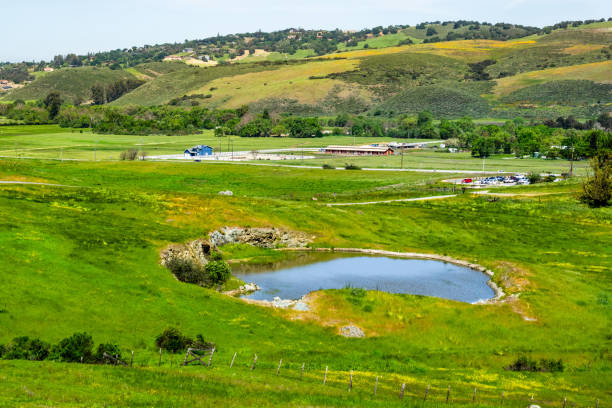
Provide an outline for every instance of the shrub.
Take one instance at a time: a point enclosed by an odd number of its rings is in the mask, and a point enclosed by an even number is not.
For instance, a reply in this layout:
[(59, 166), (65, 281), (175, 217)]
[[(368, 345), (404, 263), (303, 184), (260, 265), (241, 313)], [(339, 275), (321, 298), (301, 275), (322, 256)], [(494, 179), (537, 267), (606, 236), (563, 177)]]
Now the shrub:
[(345, 169), (348, 170), (360, 170), (362, 169), (358, 166), (354, 164), (345, 163)]
[(552, 360), (543, 359), (541, 360), (540, 361), (540, 371), (551, 372), (563, 372), (564, 370), (564, 365), (561, 359), (557, 360), (558, 361)]
[(193, 340), (186, 336), (181, 333), (179, 329), (172, 327), (165, 329), (161, 334), (156, 337), (155, 342), (156, 346), (161, 348), (167, 351), (174, 353), (180, 352), (184, 350), (193, 343)]
[(508, 366), (508, 370), (513, 371), (533, 371), (531, 372), (537, 371), (537, 362), (525, 356), (520, 356), (515, 362)]
[(4, 353), (1, 353), (5, 359), (17, 359), (36, 360), (40, 361), (45, 359), (49, 356), (50, 346), (48, 343), (44, 342), (37, 338), (30, 339), (28, 336), (13, 338), (12, 343), (5, 347)]
[(128, 160), (132, 161), (136, 159), (138, 156), (138, 151), (134, 149), (130, 149), (120, 153), (120, 160)]
[(605, 156), (600, 155), (592, 160), (591, 167), (593, 171), (593, 175), (587, 178), (587, 180), (583, 182), (582, 191), (580, 198), (581, 201), (587, 204), (591, 207), (602, 207), (609, 206), (612, 201), (612, 164), (610, 159)]
[(95, 360), (98, 362), (104, 362), (105, 360), (104, 354), (106, 353), (119, 359), (122, 359), (121, 353), (119, 348), (117, 345), (109, 343), (104, 344), (99, 344), (95, 356)]
[(203, 269), (203, 268), (190, 259), (186, 259), (178, 257), (173, 257), (166, 263), (166, 267), (170, 270), (179, 281), (201, 285), (205, 285), (209, 283), (208, 275)]
[(331, 165), (327, 164), (323, 164), (322, 168), (325, 169), (335, 169), (335, 167)]
[(564, 365), (561, 359), (557, 360), (547, 359), (540, 359), (539, 366), (536, 361), (529, 358), (525, 356), (521, 356), (513, 363), (507, 367), (508, 370), (515, 371), (545, 372), (564, 372)]
[(219, 260), (209, 262), (205, 267), (206, 272), (211, 281), (215, 284), (219, 284), (223, 283), (228, 280), (231, 274), (231, 270), (229, 266), (226, 262)]
[(220, 252), (216, 251), (212, 251), (210, 255), (210, 260), (213, 261), (221, 261), (223, 258), (222, 254)]
[(92, 351), (94, 343), (92, 337), (84, 332), (82, 333), (76, 333), (69, 337), (62, 340), (52, 348), (50, 354), (52, 359), (67, 362), (90, 362), (94, 361), (93, 351)]
[(531, 172), (527, 175), (527, 178), (530, 184), (535, 184), (541, 181), (542, 178), (540, 174), (539, 173)]

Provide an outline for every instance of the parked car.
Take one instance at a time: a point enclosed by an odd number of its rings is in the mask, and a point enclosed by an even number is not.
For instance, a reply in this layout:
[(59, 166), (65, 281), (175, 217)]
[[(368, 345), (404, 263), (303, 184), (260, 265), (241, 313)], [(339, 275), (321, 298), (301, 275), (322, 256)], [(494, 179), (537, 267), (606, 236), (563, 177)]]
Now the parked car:
[(462, 181), (462, 183), (466, 184), (469, 183), (473, 183), (473, 179), (471, 178), (464, 178)]

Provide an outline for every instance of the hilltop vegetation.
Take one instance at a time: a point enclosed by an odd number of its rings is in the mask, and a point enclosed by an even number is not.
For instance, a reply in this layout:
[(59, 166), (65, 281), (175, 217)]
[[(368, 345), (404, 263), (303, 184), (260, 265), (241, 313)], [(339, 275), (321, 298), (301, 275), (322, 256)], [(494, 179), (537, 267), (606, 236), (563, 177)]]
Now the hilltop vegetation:
[[(34, 72), (36, 79), (22, 88), (3, 93), (2, 100), (21, 100), (42, 99), (52, 90), (59, 91), (64, 101), (80, 103), (93, 100), (92, 86), (107, 87), (121, 80), (145, 81), (144, 85), (110, 100), (117, 106), (179, 104), (221, 109), (250, 105), (252, 111), (261, 112), (266, 109), (276, 114), (329, 115), (344, 113), (391, 116), (428, 109), (440, 116), (455, 118), (468, 114), (475, 117), (522, 117), (540, 119), (572, 115), (587, 119), (612, 110), (612, 101), (608, 92), (612, 70), (612, 22), (600, 21), (584, 25), (580, 22), (562, 23), (542, 30), (502, 24), (494, 26), (475, 22), (426, 23), (413, 27), (381, 28), (383, 35), (375, 35), (380, 28), (352, 33), (290, 30), (274, 33), (255, 33), (215, 38), (181, 46), (194, 49), (195, 55), (218, 45), (224, 50), (217, 66), (190, 66), (182, 62), (161, 62), (158, 58), (130, 59), (138, 50), (127, 50), (123, 62), (110, 62), (124, 52), (114, 52), (98, 60), (99, 54), (83, 59), (72, 55), (56, 60), (57, 71), (48, 73)], [(237, 53), (223, 48), (249, 40), (249, 45), (265, 52), (232, 61), (226, 54)], [(282, 36), (299, 43), (293, 54), (278, 49)], [(85, 66), (89, 64), (108, 65), (114, 69)], [(313, 48), (313, 43), (326, 45), (322, 49)], [(86, 65), (67, 69), (65, 64), (78, 65)], [(565, 82), (585, 80), (591, 83)]]

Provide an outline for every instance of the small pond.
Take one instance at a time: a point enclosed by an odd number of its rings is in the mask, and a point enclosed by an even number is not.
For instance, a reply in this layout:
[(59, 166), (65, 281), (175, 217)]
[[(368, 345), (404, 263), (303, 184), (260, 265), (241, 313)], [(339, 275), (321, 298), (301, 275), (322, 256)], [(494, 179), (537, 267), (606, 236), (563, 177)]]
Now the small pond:
[(232, 267), (234, 275), (247, 282), (254, 282), (263, 289), (244, 297), (259, 300), (273, 300), (274, 296), (283, 299), (298, 299), (310, 292), (323, 289), (339, 289), (350, 287), (397, 293), (431, 296), (471, 303), (481, 300), (493, 298), (496, 294), (487, 284), (489, 277), (482, 273), (471, 269), (440, 261), (335, 253), (304, 252), (290, 255), (289, 259), (271, 264), (237, 264)]

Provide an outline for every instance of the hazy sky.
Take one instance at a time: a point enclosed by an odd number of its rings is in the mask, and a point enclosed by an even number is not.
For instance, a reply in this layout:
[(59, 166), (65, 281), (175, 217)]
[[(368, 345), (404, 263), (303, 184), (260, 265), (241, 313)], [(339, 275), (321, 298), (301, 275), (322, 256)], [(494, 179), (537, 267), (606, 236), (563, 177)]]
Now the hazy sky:
[(225, 1), (191, 0), (0, 0), (0, 61), (50, 60), (55, 54), (84, 53), (143, 45), (209, 37), (214, 35), (261, 30), (268, 31), (292, 27), (332, 29), (355, 29), (394, 24), (415, 24), (424, 21), (467, 19), (494, 23), (505, 22), (538, 26), (548, 25), (565, 20), (580, 20), (612, 16), (612, 2), (604, 0), (326, 0), (241, 0)]

